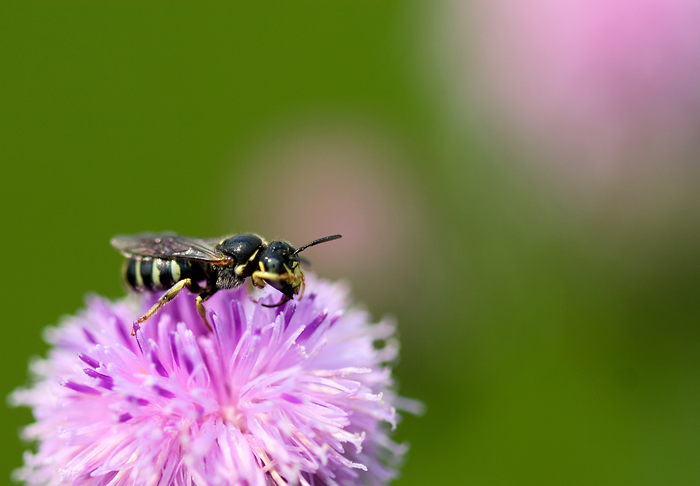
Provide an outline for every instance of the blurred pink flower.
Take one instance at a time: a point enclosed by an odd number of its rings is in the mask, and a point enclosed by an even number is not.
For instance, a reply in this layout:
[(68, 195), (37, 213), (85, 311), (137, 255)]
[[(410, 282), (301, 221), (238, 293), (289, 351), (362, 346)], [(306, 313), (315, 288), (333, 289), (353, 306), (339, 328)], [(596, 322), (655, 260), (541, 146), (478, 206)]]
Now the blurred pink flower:
[[(404, 302), (407, 288), (419, 283), (414, 277), (415, 267), (405, 264), (416, 254), (422, 254), (428, 225), (420, 195), (405, 169), (408, 158), (398, 145), (375, 129), (356, 122), (334, 120), (326, 123), (310, 123), (284, 130), (268, 139), (263, 148), (250, 155), (245, 165), (253, 169), (248, 175), (234, 174), (233, 187), (238, 187), (240, 180), (274, 180), (281, 177), (283, 190), (267, 191), (264, 195), (265, 204), (250, 205), (244, 215), (250, 218), (241, 230), (252, 228), (269, 237), (287, 239), (297, 244), (328, 234), (338, 233), (344, 236), (332, 245), (321, 245), (305, 256), (312, 262), (312, 267), (332, 277), (342, 277), (361, 284), (365, 296), (387, 295), (398, 288), (397, 298)], [(260, 186), (250, 184), (242, 190), (230, 190), (235, 198), (229, 206), (234, 209), (231, 219), (240, 217), (239, 202), (259, 199)], [(228, 227), (239, 227), (240, 223), (226, 223)], [(426, 262), (425, 274), (429, 273), (431, 266)]]
[(460, 4), (454, 32), (462, 49), (455, 53), (458, 83), (473, 82), (471, 96), (482, 97), (478, 102), (500, 123), (533, 145), (566, 162), (575, 172), (594, 177), (613, 176), (628, 164), (648, 163), (662, 166), (674, 155), (685, 151), (696, 142), (700, 121), (700, 3), (696, 0), (491, 0), (467, 6)]

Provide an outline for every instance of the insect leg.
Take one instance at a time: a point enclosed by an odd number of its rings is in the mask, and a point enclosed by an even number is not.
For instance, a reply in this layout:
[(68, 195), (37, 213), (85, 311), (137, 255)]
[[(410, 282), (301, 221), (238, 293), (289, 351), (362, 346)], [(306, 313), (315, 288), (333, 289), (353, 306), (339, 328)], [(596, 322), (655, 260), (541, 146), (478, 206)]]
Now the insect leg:
[[(191, 279), (187, 278), (179, 281), (174, 285), (153, 305), (149, 311), (137, 320), (136, 324), (141, 324), (151, 317), (163, 306), (175, 298), (178, 293), (184, 288), (192, 285)], [(135, 336), (135, 327), (132, 327), (132, 336)]]
[(293, 299), (289, 298), (291, 297), (284, 296), (283, 297), (278, 303), (270, 305), (268, 304), (261, 304), (263, 307), (272, 308), (278, 307)]
[(218, 289), (210, 289), (212, 288), (203, 290), (197, 297), (196, 300), (196, 305), (197, 311), (203, 321), (205, 325), (209, 330), (209, 331), (213, 332), (213, 328), (209, 323), (206, 317), (206, 310), (203, 305), (203, 302), (215, 294)]
[(295, 280), (299, 278), (293, 274), (289, 273), (276, 273), (261, 271), (254, 271), (251, 276), (259, 281), (263, 280), (274, 281), (286, 281)]

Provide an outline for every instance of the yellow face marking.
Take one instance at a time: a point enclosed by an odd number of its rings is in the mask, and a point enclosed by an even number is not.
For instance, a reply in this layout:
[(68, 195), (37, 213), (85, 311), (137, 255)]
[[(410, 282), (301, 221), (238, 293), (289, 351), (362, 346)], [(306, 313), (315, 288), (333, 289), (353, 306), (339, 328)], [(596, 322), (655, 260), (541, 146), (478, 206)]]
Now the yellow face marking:
[(162, 260), (158, 259), (154, 259), (152, 263), (152, 279), (155, 287), (159, 287), (161, 286), (160, 275), (159, 265), (161, 264)]
[(171, 260), (170, 265), (171, 263), (171, 272), (172, 278), (174, 282), (179, 282), (181, 277), (181, 270), (179, 265), (175, 260)]

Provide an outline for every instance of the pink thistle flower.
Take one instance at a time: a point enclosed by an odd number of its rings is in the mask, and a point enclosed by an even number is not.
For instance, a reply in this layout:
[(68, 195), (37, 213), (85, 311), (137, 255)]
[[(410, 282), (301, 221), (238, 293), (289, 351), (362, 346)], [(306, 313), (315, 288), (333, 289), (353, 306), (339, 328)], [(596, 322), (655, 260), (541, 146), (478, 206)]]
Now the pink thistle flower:
[[(397, 357), (398, 348), (391, 321), (370, 324), (367, 313), (349, 306), (349, 294), (344, 285), (318, 280), (308, 274), (305, 298), (271, 309), (252, 301), (274, 303), (275, 290), (250, 291), (245, 288), (219, 293), (207, 302), (214, 333), (207, 332), (196, 312), (193, 295), (182, 295), (137, 330), (136, 338), (130, 336), (132, 324), (152, 302), (130, 298), (113, 303), (98, 297), (88, 298), (87, 308), (46, 332), (46, 339), (53, 347), (46, 358), (33, 362), (34, 385), (14, 392), (12, 401), (32, 408), (37, 421), (24, 429), (24, 438), (38, 442), (37, 452), (25, 452), (25, 464), (14, 476), (28, 485), (281, 485), (286, 484), (319, 485), (385, 484), (393, 478), (406, 447), (389, 439), (389, 426), (396, 427), (395, 396), (389, 363)], [(375, 341), (384, 341), (382, 349), (375, 348)]]

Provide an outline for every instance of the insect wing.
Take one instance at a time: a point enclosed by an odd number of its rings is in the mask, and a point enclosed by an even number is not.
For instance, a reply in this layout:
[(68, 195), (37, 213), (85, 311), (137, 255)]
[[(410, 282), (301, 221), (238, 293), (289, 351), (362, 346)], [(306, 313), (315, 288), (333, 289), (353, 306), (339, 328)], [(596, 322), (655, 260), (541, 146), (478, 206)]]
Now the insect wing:
[(111, 239), (111, 244), (125, 256), (132, 257), (173, 259), (179, 258), (214, 263), (222, 262), (230, 258), (220, 252), (208, 241), (183, 236), (175, 234), (141, 234), (129, 236), (118, 236)]

